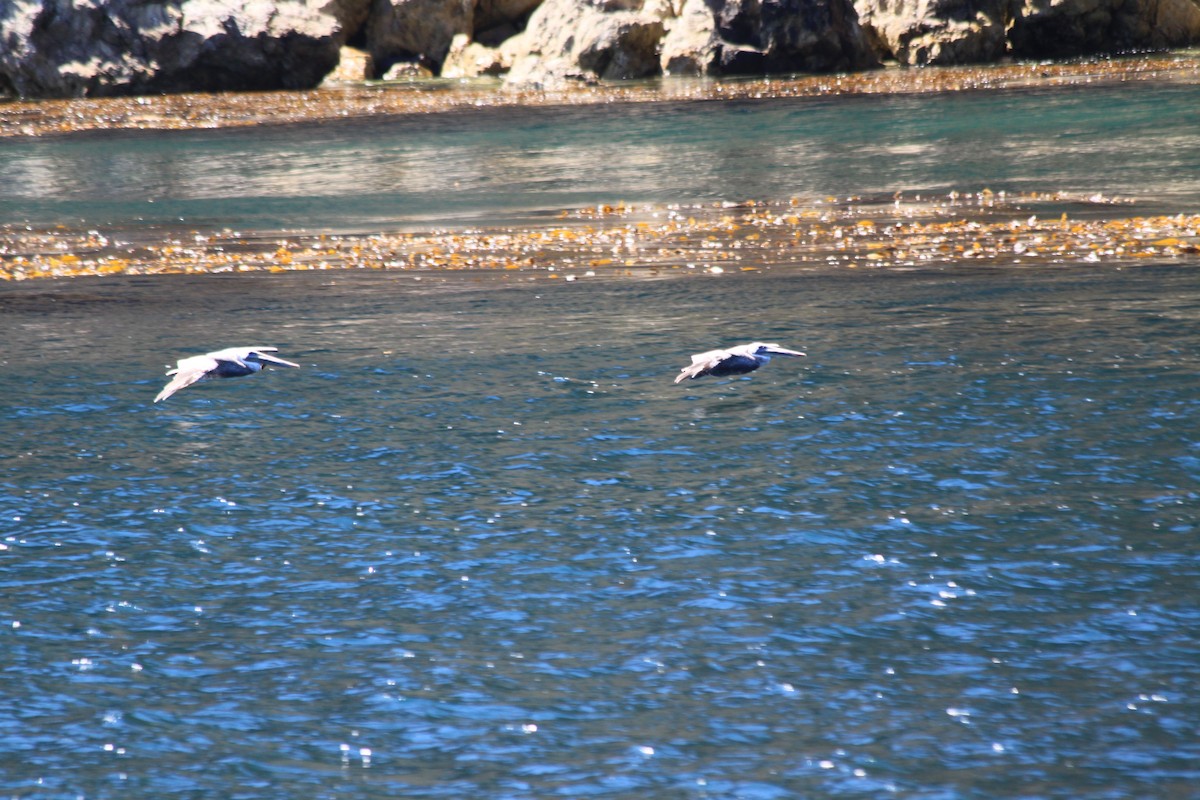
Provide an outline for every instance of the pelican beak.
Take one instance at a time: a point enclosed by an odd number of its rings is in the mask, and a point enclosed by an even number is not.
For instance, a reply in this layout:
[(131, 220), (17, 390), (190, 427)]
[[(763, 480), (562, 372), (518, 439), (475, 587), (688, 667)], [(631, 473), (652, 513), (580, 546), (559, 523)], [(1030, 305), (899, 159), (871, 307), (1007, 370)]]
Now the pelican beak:
[(767, 352), (773, 355), (780, 355), (796, 357), (802, 357), (807, 355), (804, 352), (796, 351), (776, 346), (767, 347)]
[(275, 364), (283, 366), (298, 368), (301, 365), (264, 353), (260, 352), (256, 354), (257, 356), (257, 360), (261, 362)]

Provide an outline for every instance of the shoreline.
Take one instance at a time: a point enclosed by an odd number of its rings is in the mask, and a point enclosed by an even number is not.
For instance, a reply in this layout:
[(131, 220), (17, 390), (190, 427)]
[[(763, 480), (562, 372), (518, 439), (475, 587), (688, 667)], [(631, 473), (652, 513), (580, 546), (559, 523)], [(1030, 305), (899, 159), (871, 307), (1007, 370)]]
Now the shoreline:
[(866, 72), (743, 79), (668, 78), (651, 82), (603, 83), (551, 90), (505, 87), (497, 81), (434, 80), (335, 84), (307, 91), (164, 95), (62, 100), (0, 100), (0, 138), (23, 138), (120, 131), (206, 130), (268, 125), (295, 125), (486, 108), (624, 103), (685, 102), (1001, 90), (1099, 85), (1135, 81), (1168, 81), (1200, 83), (1200, 54), (1190, 51), (1060, 62), (1031, 62), (945, 67), (890, 67)]

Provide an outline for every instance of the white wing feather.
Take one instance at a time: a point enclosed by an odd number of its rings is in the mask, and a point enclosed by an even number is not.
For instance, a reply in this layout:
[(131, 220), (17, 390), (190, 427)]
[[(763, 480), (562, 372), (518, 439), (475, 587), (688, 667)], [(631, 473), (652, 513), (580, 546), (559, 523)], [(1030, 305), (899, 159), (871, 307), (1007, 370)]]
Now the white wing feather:
[(217, 360), (211, 355), (200, 355), (179, 360), (175, 369), (168, 371), (167, 375), (174, 375), (173, 379), (164, 387), (156, 397), (154, 401), (156, 403), (166, 399), (178, 391), (191, 385), (206, 377), (208, 373), (217, 368)]
[(674, 383), (679, 383), (684, 380), (697, 377), (704, 374), (732, 355), (729, 350), (714, 350), (691, 355), (692, 363), (680, 370), (680, 375), (676, 377)]

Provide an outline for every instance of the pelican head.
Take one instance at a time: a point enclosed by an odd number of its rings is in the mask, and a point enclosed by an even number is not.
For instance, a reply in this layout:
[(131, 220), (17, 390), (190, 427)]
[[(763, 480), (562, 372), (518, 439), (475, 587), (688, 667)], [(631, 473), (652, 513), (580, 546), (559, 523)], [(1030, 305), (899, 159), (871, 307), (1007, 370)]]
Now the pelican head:
[(802, 357), (806, 355), (804, 352), (792, 350), (781, 346), (775, 343), (754, 342), (743, 347), (749, 350), (752, 348), (753, 357), (760, 360), (764, 363), (770, 360), (771, 356), (776, 355), (796, 357)]

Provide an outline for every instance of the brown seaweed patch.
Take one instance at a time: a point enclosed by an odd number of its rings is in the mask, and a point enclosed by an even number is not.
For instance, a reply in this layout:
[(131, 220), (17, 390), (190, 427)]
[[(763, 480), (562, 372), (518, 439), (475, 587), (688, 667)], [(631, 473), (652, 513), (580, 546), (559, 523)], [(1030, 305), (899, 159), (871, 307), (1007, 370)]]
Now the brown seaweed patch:
[(0, 226), (0, 279), (15, 280), (88, 276), (366, 269), (424, 272), (475, 271), (571, 280), (602, 275), (720, 274), (746, 271), (856, 269), (915, 270), (971, 265), (1008, 268), (1101, 264), (1167, 263), (1193, 265), (1200, 262), (1200, 214), (1143, 216), (1116, 214), (1129, 206), (1119, 199), (1054, 193), (1014, 195), (987, 191), (930, 197), (792, 199), (786, 202), (751, 201), (693, 206), (603, 206), (562, 212), (551, 226), (361, 234), (286, 232), (250, 235), (230, 230), (214, 232), (141, 232), (135, 243), (122, 231), (35, 229), (24, 226)]
[(643, 83), (605, 82), (559, 90), (519, 89), (484, 83), (439, 81), (344, 85), (306, 91), (196, 94), (56, 100), (0, 102), (0, 138), (78, 133), (86, 131), (204, 129), (323, 122), (490, 107), (511, 107), (669, 101), (704, 101), (972, 91), (1125, 82), (1200, 82), (1200, 59), (1189, 53), (1155, 54), (1054, 63), (1031, 62), (949, 67), (895, 68), (834, 75), (803, 75), (746, 80), (670, 79)]

